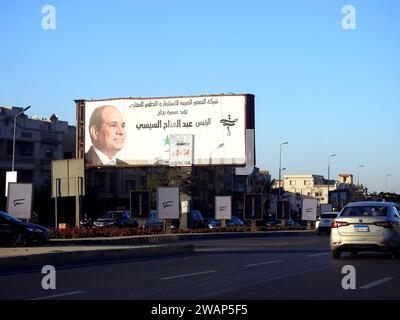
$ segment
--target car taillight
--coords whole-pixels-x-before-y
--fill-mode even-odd
[[[340,221],[333,221],[331,225],[331,228],[338,228],[342,226],[346,226],[350,224],[348,222]]]
[[[378,221],[380,222],[375,222],[374,225],[382,227],[389,229],[393,229],[394,225],[393,226],[393,222],[389,221]]]

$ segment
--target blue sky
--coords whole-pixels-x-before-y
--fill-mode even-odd
[[[0,105],[32,106],[27,115],[50,116],[54,111],[63,119],[75,124],[75,105],[73,100],[78,98],[147,97],[228,93],[253,93],[256,97],[256,154],[257,166],[270,172],[274,178],[278,176],[280,142],[289,141],[288,145],[283,146],[282,165],[288,174],[312,173],[327,176],[328,156],[334,153],[338,156],[331,159],[331,178],[341,173],[353,173],[357,181],[357,167],[362,164],[359,180],[371,190],[383,191],[385,187],[385,174],[392,174],[387,179],[389,191],[400,192],[400,2],[395,0],[333,1],[76,1],[10,1],[0,0]],[[341,26],[342,6],[352,4],[356,10],[356,30],[344,30]],[[42,7],[47,4],[54,5],[56,10],[56,30],[42,30]]]

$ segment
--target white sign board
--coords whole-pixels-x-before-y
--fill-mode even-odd
[[[32,206],[33,192],[33,183],[9,183],[8,188],[9,188],[9,192],[7,200],[7,212],[11,215],[19,219],[31,219]]]
[[[94,166],[108,165],[106,161],[99,162],[99,156],[94,154],[95,150],[92,146],[92,138],[101,139],[101,133],[96,127],[101,125],[97,120],[99,111],[108,108],[109,118],[118,124],[116,129],[110,129],[119,140],[113,144],[116,158],[116,165],[126,166],[133,165],[168,165],[170,160],[171,135],[180,134],[194,135],[193,156],[193,165],[246,165],[246,133],[247,95],[241,95],[222,95],[183,97],[120,99],[85,101],[84,113],[85,123],[84,149],[85,155],[85,165]],[[99,144],[95,147],[99,150],[104,144]]]
[[[170,147],[170,151],[169,166],[193,166],[193,135],[171,135]]]
[[[8,195],[8,183],[11,182],[17,182],[17,171],[7,171],[6,174],[6,178],[5,193],[5,197],[9,196]]]
[[[303,199],[302,212],[302,220],[309,221],[314,221],[318,218],[316,218],[317,212],[317,199]]]
[[[157,190],[157,203],[158,217],[161,219],[179,219],[179,187],[159,187]]]
[[[227,220],[231,219],[231,196],[216,196],[215,199],[215,219],[220,220]]]

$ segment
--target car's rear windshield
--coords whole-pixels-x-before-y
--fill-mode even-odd
[[[387,216],[388,212],[388,207],[386,206],[352,206],[350,207],[345,207],[343,211],[340,216],[343,217],[350,217],[369,216]]]
[[[324,213],[326,214],[322,214],[321,217],[323,219],[333,219],[337,217],[337,214],[333,213]]]

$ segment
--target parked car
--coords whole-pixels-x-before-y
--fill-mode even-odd
[[[392,253],[393,258],[400,258],[400,207],[393,203],[389,202],[355,202],[345,206],[331,225],[331,232],[330,245],[333,258],[340,258],[342,252],[350,252],[354,254],[360,251],[386,251]]]
[[[149,219],[144,220],[144,225],[143,223],[144,228],[157,228],[163,229],[165,225],[165,220],[163,219],[159,219],[158,216],[157,210],[151,210]]]
[[[16,246],[23,246],[27,244],[32,244],[36,243],[40,244],[44,244],[48,242],[50,238],[49,230],[45,227],[35,224],[24,222],[4,212],[0,211],[0,243],[2,244]]]
[[[264,225],[267,226],[274,226],[281,225],[281,221],[276,219],[269,219],[271,220],[267,220]]]
[[[84,227],[88,228],[92,227],[94,223],[93,223],[92,219],[87,217],[86,215],[85,217],[83,217],[80,221],[80,227]]]
[[[300,228],[301,224],[295,221],[291,218],[290,218],[286,220],[286,226],[291,226],[295,227],[293,226],[299,226]]]
[[[244,226],[244,222],[240,218],[236,216],[232,216],[231,219],[226,222],[226,225],[229,226]]]
[[[334,219],[337,217],[338,213],[336,212],[324,212],[326,213],[322,213],[320,217],[316,220],[315,227],[316,232],[319,234],[320,232],[324,232],[328,234],[331,232],[331,225]]]
[[[244,223],[239,217],[233,216],[228,221],[227,219],[225,225],[228,226],[244,226]],[[206,226],[211,229],[221,227],[221,220],[213,219],[209,219],[207,220],[206,221]]]
[[[129,227],[127,226],[137,227],[138,223],[137,220],[132,218],[131,215],[130,211],[108,211],[102,215],[96,220],[94,222],[94,226],[99,227]]]
[[[210,218],[205,220],[205,224],[207,228],[212,229],[217,228],[221,226],[221,221],[219,220],[214,219]]]
[[[205,225],[203,217],[200,211],[198,210],[192,210],[189,216],[189,219],[188,224],[189,228],[201,228],[205,227]]]

